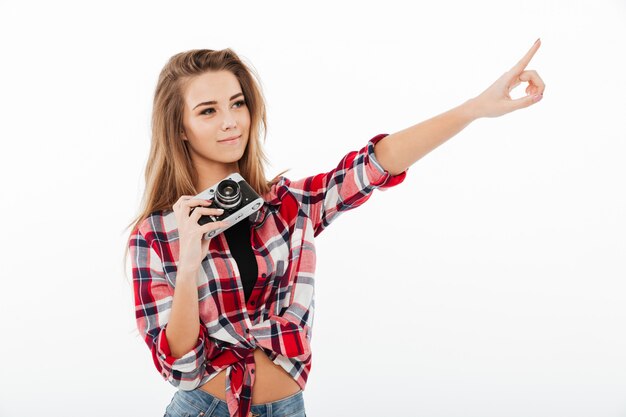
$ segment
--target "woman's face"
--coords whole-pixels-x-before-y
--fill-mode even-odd
[[[250,114],[240,85],[234,74],[229,71],[213,71],[196,76],[188,83],[184,92],[184,102],[183,121],[184,131],[182,139],[187,141],[192,161],[201,176],[220,176],[238,170],[237,161],[242,157],[248,141],[250,124]],[[233,137],[239,137],[234,140],[223,141]]]

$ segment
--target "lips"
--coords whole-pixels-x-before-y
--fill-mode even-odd
[[[242,136],[240,135],[236,136],[232,136],[232,137],[217,141],[220,142],[224,142],[240,138]]]

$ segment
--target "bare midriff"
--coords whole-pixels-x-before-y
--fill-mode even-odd
[[[261,404],[280,400],[296,393],[301,390],[298,384],[281,366],[274,364],[264,352],[259,348],[254,350],[255,368],[255,380],[252,390],[252,404]],[[225,391],[225,386],[226,370],[224,369],[215,377],[199,388],[226,402]]]

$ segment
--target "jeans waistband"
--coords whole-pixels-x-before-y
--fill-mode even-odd
[[[251,411],[257,414],[265,415],[271,413],[270,415],[284,411],[295,411],[304,410],[304,404],[303,391],[301,390],[291,395],[290,396],[271,402],[256,404],[252,404]],[[182,396],[187,402],[192,404],[200,410],[204,411],[212,409],[219,413],[220,411],[228,414],[228,408],[226,402],[199,388],[191,391],[185,391],[181,390],[177,391],[176,395]]]

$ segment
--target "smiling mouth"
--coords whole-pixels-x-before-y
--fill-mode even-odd
[[[231,138],[218,141],[219,142],[234,142],[242,137],[241,136],[240,134],[239,136],[238,136]]]

